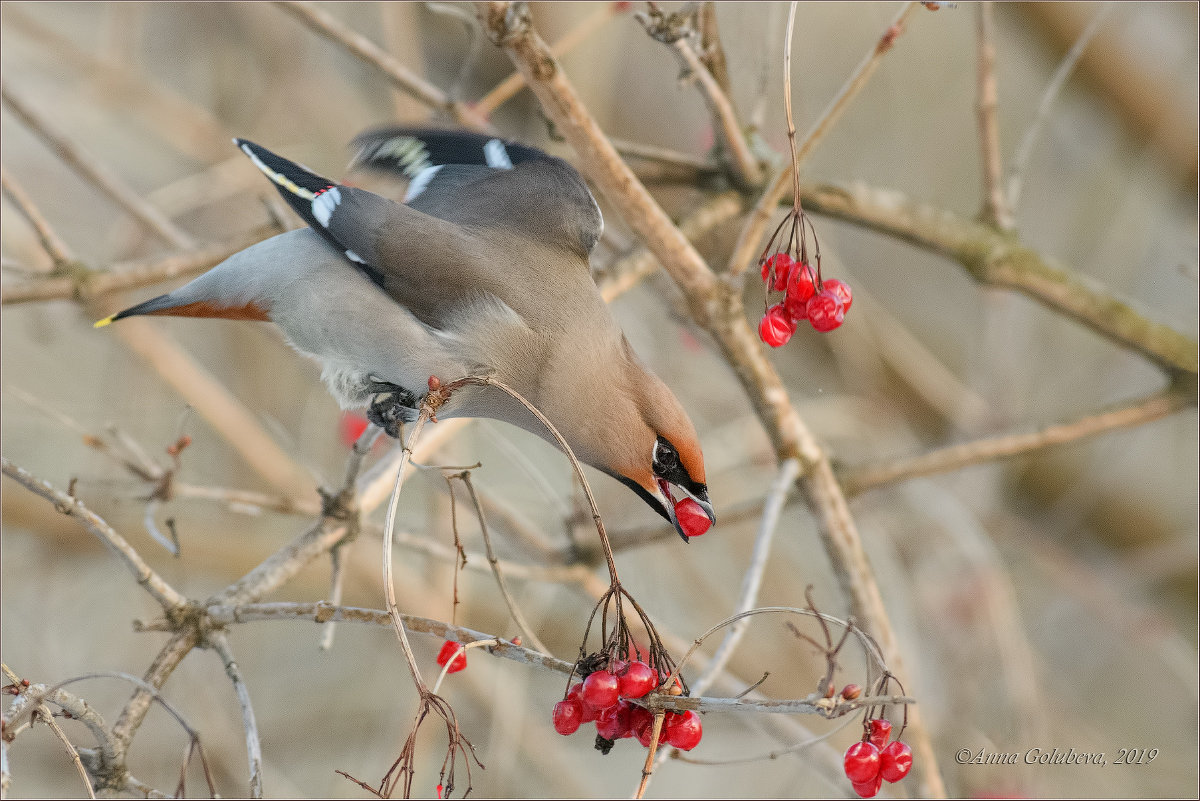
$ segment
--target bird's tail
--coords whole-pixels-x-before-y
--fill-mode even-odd
[[[113,322],[127,317],[143,315],[156,315],[245,320],[267,321],[271,319],[266,310],[254,302],[248,302],[241,305],[225,305],[209,300],[197,300],[175,293],[168,293],[143,302],[94,323],[95,328],[107,326]]]

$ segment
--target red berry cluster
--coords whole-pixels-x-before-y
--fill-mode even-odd
[[[768,308],[759,325],[759,333],[762,340],[772,347],[781,347],[790,339],[799,321],[807,320],[816,331],[828,332],[840,326],[852,303],[852,294],[848,285],[836,279],[821,279],[819,265],[816,272],[804,261],[796,262],[787,252],[778,252],[762,262],[762,278],[768,289],[785,293],[784,300]]]
[[[892,725],[887,719],[867,719],[867,728],[861,741],[850,746],[844,756],[844,771],[859,796],[869,798],[877,794],[883,781],[898,782],[909,773],[913,760],[911,748],[897,738],[889,743]]]
[[[614,660],[609,669],[594,672],[568,690],[565,699],[555,704],[552,715],[554,730],[563,735],[569,735],[577,731],[582,724],[595,721],[598,738],[597,747],[606,753],[614,740],[636,737],[645,748],[650,746],[654,716],[648,709],[629,702],[644,696],[655,689],[660,683],[659,673],[643,662]],[[699,715],[691,710],[680,713],[667,710],[659,740],[683,751],[690,751],[701,741],[702,727]]]

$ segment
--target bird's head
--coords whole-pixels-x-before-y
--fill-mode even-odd
[[[636,395],[639,414],[631,430],[620,436],[622,457],[617,468],[605,470],[632,489],[657,512],[670,522],[686,543],[689,539],[688,526],[682,525],[675,507],[687,498],[693,499],[707,517],[710,524],[717,522],[708,496],[703,457],[695,429],[675,396],[663,382],[643,368],[636,377]]]

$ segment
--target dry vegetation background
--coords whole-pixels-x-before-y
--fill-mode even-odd
[[[972,220],[985,197],[976,109],[976,6],[930,12],[918,7],[873,76],[801,170],[829,274],[850,281],[857,299],[844,327],[826,336],[805,329],[770,355],[796,409],[851,489],[856,470],[960,442],[1034,431],[1155,395],[1173,375],[1185,394],[1173,414],[1133,413],[1135,425],[947,473],[890,482],[852,495],[849,506],[878,582],[945,786],[950,795],[1189,796],[1197,786],[1196,4],[1120,3],[1111,10],[1051,108],[1025,168],[1014,228],[1022,243],[1190,340],[1191,368],[1169,370],[1016,290],[982,287],[951,257],[882,229],[904,221],[907,200]],[[369,66],[272,3],[2,3],[4,185],[19,185],[83,264],[93,269],[263,234],[273,189],[228,140],[244,135],[332,177],[343,175],[351,136],[386,121],[443,120]],[[3,207],[3,456],[100,513],[175,588],[193,600],[212,596],[312,524],[313,516],[187,496],[186,487],[240,488],[274,497],[340,481],[347,452],[317,371],[266,325],[177,319],[92,331],[91,321],[179,283],[18,304],[15,292],[39,282],[91,279],[36,276],[56,267],[7,193]],[[593,478],[624,581],[681,656],[687,642],[735,610],[778,454],[712,335],[693,322],[677,285],[659,269],[612,304],[634,347],[678,394],[700,431],[720,525],[686,547],[631,493],[600,475]],[[335,768],[376,783],[405,738],[416,701],[397,644],[387,628],[341,625],[327,653],[312,621],[234,624],[228,636],[258,717],[267,796],[365,796]],[[162,613],[111,553],[76,521],[7,477],[3,482],[3,661],[19,676],[50,685],[92,671],[144,672],[169,635],[132,629]],[[604,573],[563,457],[537,439],[503,425],[480,421],[444,437],[426,464],[470,464],[492,507],[493,536],[524,614],[556,657],[572,660]],[[690,155],[692,162],[661,170],[650,189],[677,220],[729,187],[709,160],[714,121],[671,48],[650,38],[632,16],[583,3],[532,5],[533,26],[550,42],[603,18],[560,62],[607,135]],[[472,780],[478,796],[626,796],[636,789],[644,751],[625,742],[602,758],[584,734],[559,738],[548,722],[564,676],[478,652],[442,687],[485,766]],[[474,6],[322,4],[322,8],[458,99],[475,102],[513,71],[505,52],[471,30]],[[1005,4],[994,8],[1000,156],[1007,172],[1056,69],[1100,4]],[[714,766],[667,759],[657,770],[649,796],[848,796],[839,755],[856,736],[853,724],[814,746],[775,759]],[[801,4],[792,63],[796,126],[806,132],[898,12],[895,4]],[[787,4],[717,5],[733,104],[766,153],[783,163],[782,43]],[[399,521],[398,594],[404,612],[449,621],[452,575],[449,500],[440,471],[418,470],[404,490]],[[222,795],[246,794],[246,753],[237,698],[215,653],[193,651],[162,691],[200,733]],[[823,612],[850,615],[808,501],[791,492],[763,576],[757,604],[800,606],[809,583]],[[812,692],[824,663],[777,618],[757,617],[712,695],[734,695],[769,672],[762,695],[798,699]],[[151,487],[87,443],[112,424],[166,466],[165,447],[187,432],[177,496],[155,509],[160,528],[172,517],[183,548],[175,559],[151,540],[142,521]],[[757,757],[841,725],[809,716],[708,713],[696,761]],[[10,745],[11,797],[79,796],[82,782],[45,725]],[[474,520],[459,514],[470,563],[459,579],[458,625],[508,637],[517,633],[488,571]],[[159,214],[184,238],[158,234],[57,157],[13,105],[26,106]],[[149,786],[174,789],[187,736],[157,708],[132,740],[129,769]],[[345,557],[345,604],[380,608],[378,508]],[[248,425],[301,470],[270,480],[250,464],[268,448],[218,425],[201,372],[243,404]],[[958,749],[1022,753],[1033,748],[1106,752],[1108,766],[958,766]],[[491,114],[499,131],[573,159],[569,145],[551,141],[535,98],[523,90]],[[713,269],[723,269],[756,190],[695,242]],[[592,261],[600,278],[640,244],[615,207],[602,197],[608,234]],[[312,601],[330,597],[329,559],[320,557],[264,601]],[[112,678],[70,685],[112,724],[133,688]],[[432,727],[421,739],[415,794],[432,796],[444,740]],[[836,203],[856,192],[889,201],[871,225]],[[1120,748],[1159,749],[1149,765],[1113,765]],[[417,633],[413,646],[430,671],[440,638]],[[752,325],[761,313],[761,287],[750,279],[744,297]],[[848,654],[838,681],[862,681],[861,653]],[[75,743],[93,745],[84,727],[62,722]],[[890,790],[901,795],[931,788],[911,780]],[[206,792],[194,765],[187,791]],[[629,157],[649,177],[656,162]]]

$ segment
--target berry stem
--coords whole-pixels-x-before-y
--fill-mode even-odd
[[[793,119],[791,96],[791,56],[794,21],[798,4],[797,0],[791,0],[785,36],[784,53],[784,78],[785,108],[788,127],[788,135],[790,152],[792,164],[793,204],[794,213],[798,216],[803,214],[801,206],[799,178],[799,165],[795,137],[796,131]]]

